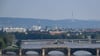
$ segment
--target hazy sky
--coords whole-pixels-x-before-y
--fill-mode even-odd
[[[34,18],[49,19],[68,19],[72,18],[72,10],[74,15],[73,18],[76,19],[89,19],[100,20],[100,0],[0,0],[0,17],[19,17],[30,18]]]

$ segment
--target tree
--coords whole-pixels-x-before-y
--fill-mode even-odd
[[[12,44],[15,39],[15,35],[14,34],[10,34],[9,33],[5,34],[5,38],[4,36],[5,41],[7,44],[8,45],[12,45]]]
[[[5,42],[4,42],[3,38],[0,37],[0,49],[7,47],[6,46]]]

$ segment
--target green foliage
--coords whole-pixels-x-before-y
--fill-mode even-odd
[[[11,45],[13,41],[14,39],[15,41],[15,35],[7,33],[8,34],[5,34],[4,38],[6,43],[8,44],[6,45]]]
[[[96,36],[96,39],[100,39],[100,33],[98,33],[94,36]]]
[[[12,44],[12,43],[15,38],[15,36],[13,34],[9,33],[2,32],[2,34],[0,31],[0,48],[6,48],[7,46]]]
[[[5,48],[6,47],[6,43],[4,41],[2,37],[0,37],[0,49]]]

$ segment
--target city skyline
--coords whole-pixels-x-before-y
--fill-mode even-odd
[[[47,19],[55,20],[68,19],[73,19],[88,20],[100,20],[100,5],[99,7],[100,3],[100,0],[8,0],[10,1],[6,0],[1,0],[0,3],[0,9],[1,7],[0,11],[1,13],[0,12],[0,17],[11,17],[26,18],[32,18]]]

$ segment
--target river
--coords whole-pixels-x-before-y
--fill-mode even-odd
[[[85,51],[78,51],[72,54],[74,55],[71,56],[95,56],[97,55],[93,55],[89,52]],[[49,52],[46,56],[67,56],[69,55],[65,55],[63,52],[57,51],[53,51]],[[21,55],[24,56],[42,56],[38,54],[39,53],[33,52],[27,52],[26,55]],[[1,56],[20,56],[15,54],[14,54],[11,54],[7,55],[0,55]]]
[[[86,51],[77,51],[79,52],[75,52],[74,55],[71,56],[95,56],[97,55],[92,55],[92,54]],[[57,51],[53,51],[49,52],[46,56],[67,56],[69,55],[65,55],[63,52]],[[40,55],[39,54],[35,52],[31,53],[33,52],[29,52],[25,55],[21,55],[24,56],[42,56]],[[0,55],[1,56],[18,56],[20,55],[10,54],[8,55]]]
[[[48,56],[68,56],[66,55],[62,55],[56,54],[52,54],[50,55],[45,55]],[[95,55],[72,55],[75,56],[97,56]],[[41,55],[37,55],[33,54],[34,55],[22,55],[25,56],[39,56]],[[19,56],[17,55],[0,55],[1,56]]]

